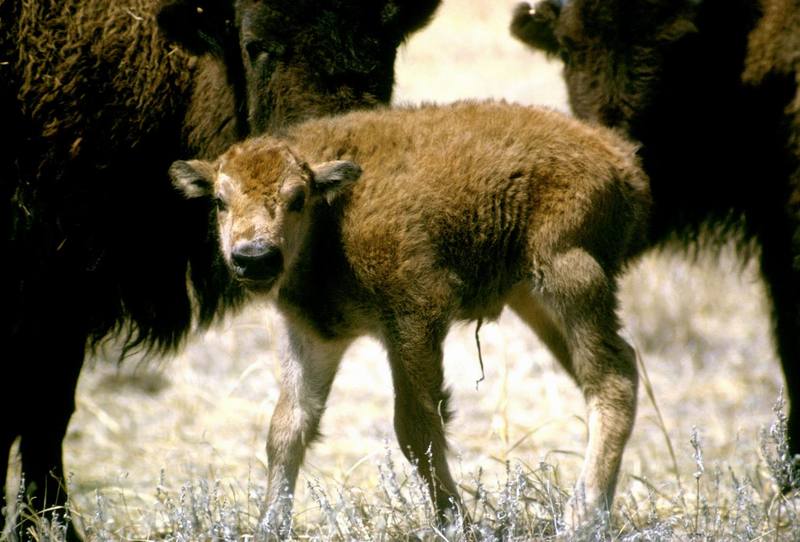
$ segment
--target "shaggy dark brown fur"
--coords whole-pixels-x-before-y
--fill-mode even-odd
[[[796,0],[573,0],[562,4],[557,0],[543,0],[532,11],[526,3],[517,7],[510,29],[520,40],[565,60],[564,73],[573,110],[580,117],[622,129],[641,142],[640,156],[651,179],[654,204],[651,238],[653,245],[714,246],[731,237],[739,242],[744,257],[757,255],[772,303],[777,351],[782,361],[790,401],[789,432],[791,452],[800,454],[800,6]]]
[[[234,20],[227,21],[238,29],[236,37],[244,62],[241,77],[247,89],[247,117],[254,132],[259,133],[314,116],[387,102],[391,96],[396,49],[408,34],[426,24],[440,0],[327,0],[323,2],[308,0],[236,0]],[[164,0],[158,21],[169,36],[196,52],[232,51],[229,27],[219,22],[225,18],[208,14],[219,10],[219,0]],[[194,21],[195,25],[187,26],[186,21]]]
[[[650,202],[649,185],[640,168],[634,146],[605,129],[587,125],[555,112],[507,104],[466,102],[449,106],[369,111],[310,121],[289,129],[286,138],[262,137],[237,144],[216,161],[175,162],[170,171],[175,183],[188,197],[217,199],[220,247],[232,272],[249,290],[274,297],[288,324],[288,346],[281,372],[283,379],[268,438],[269,476],[268,506],[275,515],[287,514],[284,490],[292,491],[307,446],[314,438],[343,351],[358,335],[371,334],[383,342],[388,352],[395,392],[395,429],[403,453],[416,459],[442,517],[459,499],[446,459],[445,425],[449,417],[447,390],[443,388],[442,341],[454,320],[496,318],[506,303],[551,347],[584,394],[588,409],[589,442],[580,481],[589,509],[611,505],[620,460],[634,421],[637,378],[634,352],[620,336],[616,308],[616,278],[622,268],[643,246]]]
[[[214,156],[245,134],[282,127],[303,117],[388,101],[392,90],[394,54],[403,37],[426,22],[439,2],[363,1],[294,2],[110,0],[1,0],[0,5],[0,153],[0,186],[6,279],[3,283],[3,334],[9,347],[5,363],[6,401],[17,415],[4,417],[0,427],[0,482],[5,483],[5,463],[12,441],[21,435],[22,466],[36,508],[63,503],[61,442],[74,406],[74,388],[87,347],[119,331],[127,348],[141,346],[161,353],[176,348],[194,325],[205,325],[239,299],[239,289],[231,284],[209,229],[209,205],[184,202],[171,186],[165,172],[174,158],[189,155]],[[160,36],[156,15],[171,37],[202,57],[190,57]],[[281,56],[264,56],[261,45],[281,51]]]

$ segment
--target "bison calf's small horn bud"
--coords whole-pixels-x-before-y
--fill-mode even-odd
[[[303,123],[288,130],[284,138],[264,137],[237,144],[219,158],[212,193],[223,195],[229,207],[217,216],[220,247],[232,269],[281,268],[267,288],[256,282],[252,290],[269,290],[287,324],[288,333],[280,395],[271,424],[267,447],[270,509],[285,511],[283,489],[294,487],[306,446],[315,438],[328,393],[344,351],[355,338],[367,334],[380,338],[387,350],[395,385],[395,428],[402,452],[417,459],[442,518],[461,503],[446,461],[445,425],[449,418],[448,393],[443,384],[442,343],[453,320],[494,319],[507,304],[542,338],[584,393],[589,412],[589,440],[580,485],[591,508],[610,505],[622,454],[634,421],[637,379],[634,351],[619,335],[615,278],[643,244],[650,201],[648,182],[638,166],[635,147],[606,129],[586,125],[555,112],[500,103],[465,103],[363,112]]]

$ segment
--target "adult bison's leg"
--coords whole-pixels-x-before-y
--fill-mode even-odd
[[[792,228],[787,227],[781,228],[773,221],[771,229],[760,236],[762,250],[761,257],[761,270],[766,282],[773,309],[772,315],[777,349],[783,368],[789,402],[788,433],[790,453],[793,457],[800,453],[800,263],[794,262],[795,255],[792,250]],[[790,489],[788,479],[784,489]]]
[[[620,326],[616,313],[616,294],[613,280],[590,254],[582,249],[577,248],[553,257],[543,280],[541,300],[547,304],[563,325],[563,334],[569,354],[569,359],[560,359],[581,389],[587,404],[589,437],[584,463],[567,521],[574,524],[586,519],[588,514],[597,509],[609,509],[612,503],[623,452],[634,423],[638,380],[634,351],[618,333]]]
[[[386,341],[393,378],[395,402],[394,424],[397,437],[403,453],[409,460],[417,463],[420,475],[428,484],[440,521],[448,521],[447,511],[455,512],[461,504],[455,483],[451,476],[446,457],[447,448],[445,428],[450,416],[448,405],[449,393],[443,386],[442,345],[447,329],[447,325],[424,310],[412,311],[408,314],[391,322],[388,327]]]
[[[62,523],[67,496],[62,455],[62,444],[70,418],[75,408],[75,389],[85,353],[87,335],[84,327],[80,326],[80,310],[65,304],[63,296],[54,295],[46,300],[53,304],[32,304],[26,307],[29,317],[24,325],[21,348],[25,348],[26,370],[26,395],[20,397],[18,408],[20,419],[20,452],[27,497],[35,511],[46,511],[45,515],[49,520],[59,516]],[[72,540],[80,540],[70,522],[66,538]],[[32,313],[35,305],[39,306],[38,317]]]
[[[270,535],[285,536],[290,525],[291,501],[298,473],[307,447],[318,435],[319,424],[341,358],[350,341],[346,340],[332,341],[321,339],[302,329],[288,329],[287,334],[288,339],[282,364],[280,395],[271,420],[267,445],[268,467],[267,523],[273,531]]]

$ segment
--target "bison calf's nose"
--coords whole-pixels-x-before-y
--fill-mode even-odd
[[[262,240],[256,240],[247,242],[238,243],[233,249],[231,257],[234,271],[238,278],[254,280],[266,280],[274,278],[281,272],[283,263],[281,251],[277,246],[269,244]]]

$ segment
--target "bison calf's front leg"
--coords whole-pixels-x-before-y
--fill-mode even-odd
[[[266,522],[278,534],[285,534],[290,523],[293,494],[299,469],[308,446],[318,435],[319,424],[331,386],[343,354],[348,345],[348,341],[325,341],[299,326],[290,326],[286,334],[286,342],[283,354],[280,395],[271,420],[267,446],[268,468],[268,484]]]
[[[460,503],[455,483],[450,473],[447,460],[446,424],[450,416],[448,406],[449,392],[443,387],[442,342],[446,333],[446,324],[423,320],[416,317],[411,317],[395,324],[387,340],[394,387],[395,401],[394,425],[399,444],[405,456],[417,465],[421,476],[427,483],[440,522],[450,521],[457,515]],[[427,314],[424,310],[418,314]],[[454,517],[448,518],[448,513]]]

